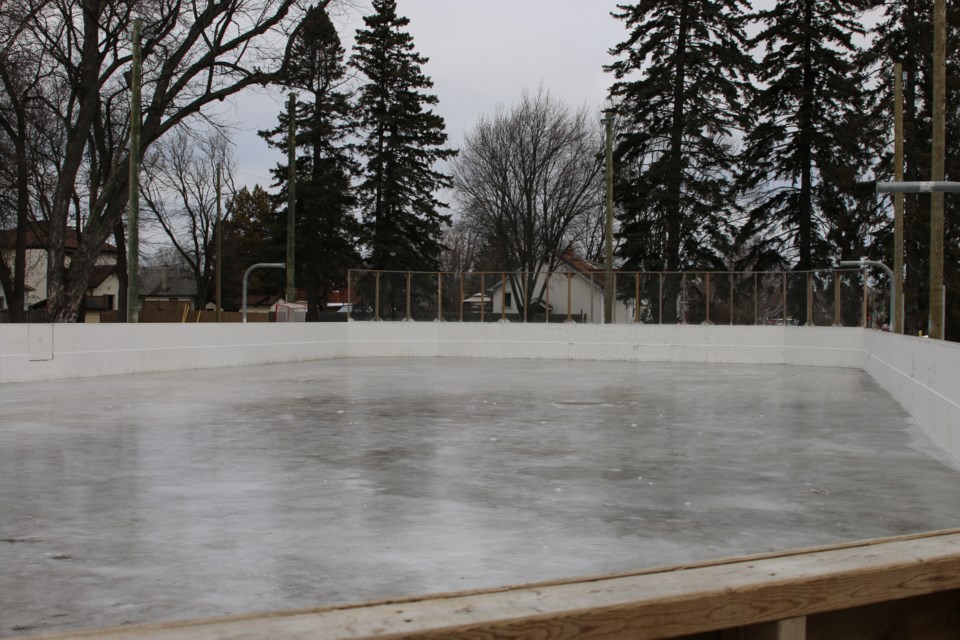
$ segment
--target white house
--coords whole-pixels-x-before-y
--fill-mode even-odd
[[[549,264],[543,260],[533,281],[531,298],[535,298],[543,288],[542,306],[533,311],[528,311],[528,321],[534,313],[542,314],[544,307],[548,308],[552,316],[566,316],[569,311],[573,320],[589,323],[604,323],[604,311],[605,272],[603,266],[588,261],[576,255],[572,248],[568,247],[558,258],[558,262],[552,273],[547,271]],[[523,300],[523,280],[518,273],[508,274],[492,287],[489,294],[492,299],[492,315],[501,315],[504,310],[508,314],[522,314],[517,299]],[[635,317],[635,302],[631,299],[626,300],[614,299],[614,323],[631,323]],[[519,290],[515,292],[511,275],[517,283]]]
[[[84,320],[90,322],[99,322],[99,311],[116,310],[119,291],[119,279],[116,273],[117,250],[111,245],[104,242],[91,274],[85,301],[86,314]],[[41,307],[46,300],[47,282],[47,259],[48,227],[46,222],[29,223],[26,238],[26,259],[25,280],[26,292],[24,305],[27,309]],[[15,254],[17,230],[0,230],[0,252],[8,265],[13,266]],[[65,234],[66,264],[69,265],[72,255],[78,249],[78,240],[75,228],[67,228]],[[8,303],[0,286],[0,309],[8,309]]]

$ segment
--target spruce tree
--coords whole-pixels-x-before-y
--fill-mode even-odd
[[[617,180],[615,188],[620,224],[620,255],[629,267],[645,270],[677,270],[685,268],[723,268],[732,237],[731,219],[736,210],[729,185],[736,166],[733,136],[745,124],[741,109],[752,61],[745,52],[744,10],[750,6],[743,0],[705,0],[699,3],[682,0],[646,0],[623,6],[613,16],[624,21],[630,37],[610,50],[619,59],[605,68],[617,78],[610,95],[616,103],[619,131],[616,144]],[[665,320],[674,320],[675,304],[664,304]],[[665,301],[676,299],[676,282],[666,289]]]
[[[344,86],[346,72],[343,49],[338,35],[325,10],[317,6],[308,10],[291,40],[289,70],[283,80],[284,85],[296,91],[298,100],[295,107],[297,156],[296,165],[296,282],[307,292],[308,320],[314,320],[330,292],[345,284],[348,269],[359,264],[358,242],[359,226],[351,211],[356,204],[351,188],[351,176],[357,171],[346,140],[351,132],[351,105]],[[288,113],[285,109],[279,116],[278,127],[260,134],[276,148],[287,150],[289,125]],[[288,195],[288,166],[280,163],[273,172],[281,189],[276,198],[280,220],[286,221]],[[275,229],[280,243],[285,243],[286,224],[278,224]]]
[[[748,109],[756,119],[745,141],[741,186],[751,194],[750,218],[741,236],[741,242],[759,235],[761,246],[771,246],[799,271],[828,266],[828,261],[839,256],[827,240],[828,229],[846,224],[840,196],[854,194],[862,186],[864,175],[851,175],[848,168],[856,166],[865,171],[864,155],[877,152],[870,145],[870,123],[863,117],[866,79],[858,66],[854,37],[863,34],[859,16],[868,3],[864,0],[780,0],[773,9],[754,14],[763,27],[751,44],[763,48],[757,76],[760,87]],[[826,201],[830,201],[833,223],[827,221]]]
[[[359,191],[365,238],[370,250],[369,264],[374,269],[397,270],[438,270],[440,263],[442,230],[450,221],[450,216],[441,212],[447,206],[436,198],[437,191],[451,186],[450,176],[434,168],[437,163],[452,157],[457,152],[444,147],[447,141],[443,119],[429,108],[437,104],[437,97],[427,92],[434,84],[420,69],[428,60],[416,53],[411,35],[404,30],[410,20],[396,15],[396,0],[373,0],[373,14],[363,18],[366,28],[357,31],[356,46],[351,62],[365,80],[359,91],[358,110],[361,138],[358,148],[363,170]]]

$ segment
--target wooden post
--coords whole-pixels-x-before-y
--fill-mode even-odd
[[[412,320],[411,315],[411,280],[412,274],[408,271],[406,275],[406,299],[405,320],[409,321]]]
[[[527,323],[528,315],[529,298],[528,297],[528,276],[525,271],[522,276],[523,280],[523,300],[524,304],[523,319],[523,324]]]
[[[730,274],[729,305],[729,325],[733,327],[734,321],[734,281],[735,275],[732,271]]]
[[[296,298],[295,279],[295,231],[296,209],[296,99],[295,93],[290,93],[288,101],[288,200],[286,247],[286,303],[294,303]]]
[[[806,315],[806,326],[814,326],[814,321],[813,314],[814,316],[813,293],[813,272],[807,272],[807,287],[806,300],[807,304]]]
[[[868,313],[868,285],[866,273],[861,270],[861,276],[863,279],[863,294],[862,317],[862,327],[867,329]]]
[[[459,289],[458,308],[459,322],[463,322],[463,311],[464,289],[464,275],[461,270],[459,281]]]
[[[484,322],[485,308],[486,299],[485,288],[485,274],[481,271],[480,277],[481,289],[480,322],[482,323]]]
[[[686,276],[685,272],[681,274],[681,319],[680,317],[681,323],[685,324],[687,317],[687,299],[686,297],[687,293]]]
[[[545,307],[545,323],[549,323],[551,311],[550,302],[550,280],[552,273],[550,272],[546,272],[545,283],[545,292],[546,296]]]
[[[894,193],[894,200],[895,236],[894,243],[894,275],[896,282],[895,290],[898,298],[895,302],[895,317],[893,321],[893,332],[904,334],[903,300],[904,268],[903,262],[904,232],[903,226],[904,206],[904,193]],[[903,72],[901,63],[895,63],[894,68],[895,105],[894,111],[895,163],[895,181],[903,181],[904,177],[903,157],[904,153],[903,106]]]
[[[635,323],[638,324],[640,323],[640,306],[641,302],[640,293],[640,273],[635,271]]]
[[[505,307],[506,295],[505,287],[506,283],[505,272],[501,272],[501,321],[506,321],[505,313],[506,305]]]
[[[783,271],[782,276],[782,326],[786,326],[787,322],[787,273]]]
[[[834,272],[834,326],[838,327],[842,326],[841,303],[841,292],[842,280],[840,272]]]
[[[758,274],[754,271],[754,325],[756,326],[758,323],[758,302],[759,304],[758,296],[759,292],[758,285]]]
[[[347,276],[347,295],[346,299],[347,309],[347,320],[350,320],[353,312],[351,292],[352,290],[352,278],[353,270],[348,269]]]
[[[658,305],[658,316],[659,314],[658,323],[660,325],[662,325],[662,320],[663,312],[662,314],[663,300],[663,281],[664,275],[662,271],[659,275],[659,282]]]
[[[437,274],[438,278],[438,303],[437,322],[443,322],[442,313],[442,271]]]
[[[932,160],[931,181],[944,181],[945,151],[945,66],[946,34],[946,0],[935,0],[934,5],[933,98],[932,148]],[[929,309],[928,332],[930,339],[943,339],[943,319],[944,303],[943,280],[944,220],[944,192],[934,191],[931,195]]]
[[[708,325],[713,324],[710,319],[711,288],[710,272],[706,272],[705,277],[706,316],[704,324]]]
[[[133,23],[131,79],[130,87],[131,92],[129,174],[128,181],[128,229],[129,241],[128,253],[127,310],[126,319],[127,323],[137,323],[139,319],[139,196],[141,125],[141,19],[135,19]]]
[[[571,298],[572,290],[572,273],[567,271],[567,321],[568,323],[572,322],[572,302]]]
[[[216,169],[216,255],[215,261],[216,267],[215,295],[216,313],[216,322],[222,322],[222,209],[221,211],[222,170],[221,163],[218,162]]]
[[[375,274],[375,313],[374,320],[378,322],[381,318],[379,313],[380,309],[380,282],[381,272],[377,271]]]

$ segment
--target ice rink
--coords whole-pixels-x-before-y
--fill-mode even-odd
[[[368,600],[597,574],[960,526],[960,467],[863,370],[772,365],[691,365],[609,362],[419,358],[331,360],[292,364],[0,385],[0,637]]]

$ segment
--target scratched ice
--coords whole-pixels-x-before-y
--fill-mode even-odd
[[[858,370],[768,366],[721,366],[517,360],[382,359],[348,360],[2,386],[0,390],[0,636],[367,600],[608,572],[959,526],[958,466],[866,374]]]

